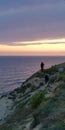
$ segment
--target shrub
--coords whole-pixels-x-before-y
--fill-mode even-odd
[[[38,107],[44,98],[45,94],[45,91],[41,92],[40,92],[34,95],[31,99],[30,104],[32,109],[34,109]]]
[[[59,75],[58,81],[62,80],[65,81],[65,73],[63,73]]]
[[[44,70],[44,72],[50,74],[50,75],[53,74],[58,71],[57,67],[56,66],[52,66],[51,68]]]

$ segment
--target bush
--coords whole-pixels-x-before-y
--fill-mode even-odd
[[[41,92],[40,92],[34,95],[31,99],[30,104],[32,109],[34,109],[38,107],[44,98],[45,94],[45,91]]]
[[[44,70],[44,72],[50,74],[50,75],[55,73],[59,71],[58,70],[56,66],[52,66],[51,68]]]
[[[63,80],[61,81],[65,81],[65,73],[63,73],[59,75],[58,81]]]

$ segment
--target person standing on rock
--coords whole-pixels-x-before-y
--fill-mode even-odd
[[[40,66],[41,68],[42,73],[44,69],[44,64],[45,63],[41,62]]]

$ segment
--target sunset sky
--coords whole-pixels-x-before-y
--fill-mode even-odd
[[[0,0],[0,55],[38,55],[65,55],[65,0]]]

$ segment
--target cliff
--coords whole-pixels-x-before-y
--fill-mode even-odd
[[[22,84],[20,88],[18,88],[11,92],[7,94],[0,96],[0,129],[3,130],[65,130],[65,63],[62,64],[53,66],[51,68],[44,70],[44,72],[39,71],[34,74]],[[45,80],[45,74],[47,74],[49,75],[49,79],[46,83]]]

